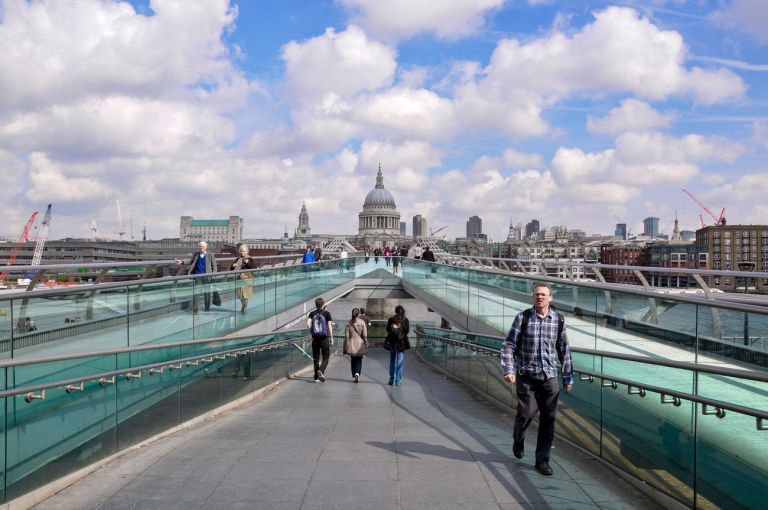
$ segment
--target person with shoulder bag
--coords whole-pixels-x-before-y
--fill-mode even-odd
[[[368,350],[367,325],[365,321],[361,316],[360,309],[354,308],[352,311],[352,316],[345,329],[345,337],[343,349],[343,354],[351,356],[351,370],[353,379],[355,383],[359,383],[359,378],[362,371],[362,361]]]
[[[389,349],[390,355],[389,378],[388,384],[400,386],[402,379],[404,360],[404,352],[411,347],[408,337],[409,329],[409,322],[404,309],[400,304],[395,307],[395,315],[389,318],[386,328],[387,334],[384,347]]]
[[[249,299],[253,296],[253,289],[251,281],[253,278],[253,274],[248,272],[242,272],[238,274],[236,289],[236,296],[241,302],[241,314],[246,312]],[[256,262],[249,256],[249,247],[243,243],[239,248],[239,257],[230,265],[230,270],[240,271],[250,269],[257,269]]]

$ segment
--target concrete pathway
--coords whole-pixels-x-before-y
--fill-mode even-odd
[[[462,386],[444,377],[408,353],[402,387],[387,386],[387,352],[376,350],[365,360],[360,384],[353,384],[347,359],[333,357],[326,383],[313,383],[311,376],[285,381],[250,403],[122,456],[34,508],[39,510],[70,509],[252,509],[296,510],[461,509],[661,509],[593,458],[560,441],[556,443],[551,464],[555,472],[550,478],[539,475],[531,466],[536,430],[529,431],[526,457],[519,461],[511,455],[511,418]]]

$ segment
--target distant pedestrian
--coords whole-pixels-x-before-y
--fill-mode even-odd
[[[345,328],[345,337],[343,349],[343,353],[350,355],[352,377],[355,383],[359,383],[359,378],[362,372],[362,364],[363,358],[367,353],[368,348],[367,325],[360,315],[360,310],[354,307],[352,311],[352,316]]]
[[[360,310],[360,317],[366,324],[367,328],[370,328],[371,322],[370,318],[366,315],[366,309],[361,307]]]
[[[379,258],[381,254],[381,251],[379,247],[375,248],[373,252],[374,256],[374,260],[375,264],[378,264]]]
[[[312,340],[312,350],[314,369],[314,378],[315,382],[326,382],[325,371],[327,368],[330,356],[330,347],[333,335],[332,320],[332,316],[325,308],[325,303],[323,297],[318,297],[315,301],[316,309],[310,312],[307,321],[307,327],[310,333]],[[320,360],[322,353],[322,364]]]
[[[422,260],[428,262],[435,263],[435,258],[434,254],[429,246],[430,245],[426,245],[422,254]],[[430,264],[430,270],[429,268],[430,273],[435,273],[437,268],[434,264]],[[426,274],[425,277],[427,278],[431,278],[430,274]]]
[[[501,362],[505,381],[515,384],[518,403],[513,434],[513,455],[519,459],[523,457],[525,432],[536,414],[540,413],[535,459],[535,470],[544,475],[552,475],[553,471],[549,464],[550,454],[555,432],[555,415],[560,389],[557,378],[558,361],[562,366],[563,389],[567,394],[571,391],[573,383],[572,360],[565,325],[564,317],[550,307],[552,297],[550,287],[538,284],[533,291],[533,307],[516,315],[501,350]]]
[[[340,257],[339,266],[339,272],[343,272],[347,269],[348,257],[348,253],[345,248],[342,247],[340,252],[339,259]]]
[[[317,262],[321,261],[322,255],[322,249],[319,245],[315,245],[314,250],[314,258]]]
[[[198,252],[192,256],[186,271],[187,275],[200,274],[212,274],[217,272],[217,262],[214,253],[207,253],[208,244],[204,241],[200,241],[198,245]],[[200,279],[196,282],[204,299],[204,307],[205,311],[209,311],[211,302],[211,288],[210,284],[211,280],[208,276]],[[193,313],[197,313],[197,307],[196,302],[197,298],[197,294],[193,294],[193,298],[192,303]],[[177,263],[182,263],[182,261],[177,259]]]
[[[411,348],[408,336],[410,330],[409,325],[409,321],[405,314],[405,309],[400,305],[395,306],[395,315],[389,318],[386,328],[387,334],[384,347],[388,347],[390,354],[389,377],[388,384],[400,386],[402,380],[404,361],[404,352]]]
[[[413,258],[418,259],[416,260],[421,259],[423,254],[423,250],[419,243],[417,243],[413,249]]]
[[[391,247],[387,246],[385,247],[384,248],[384,254],[385,264],[387,267],[390,266],[391,259],[392,253]]]
[[[399,274],[400,256],[399,248],[396,244],[395,246],[392,253],[392,259],[393,273],[395,274]]]
[[[36,331],[37,329],[36,322],[29,317],[25,317],[25,327],[27,332],[32,331]]]
[[[369,262],[370,257],[371,253],[369,247],[367,247],[365,248],[364,257],[364,262],[367,263]]]
[[[236,292],[236,296],[241,302],[241,313],[245,313],[247,308],[248,302],[253,295],[252,281],[254,277],[252,272],[242,272],[237,274]],[[231,264],[230,269],[236,271],[257,269],[256,262],[250,256],[249,247],[243,243],[239,248],[239,257]]]
[[[306,251],[303,256],[302,259],[302,263],[306,264],[315,262],[315,259],[314,254],[311,248],[312,247],[307,247]]]

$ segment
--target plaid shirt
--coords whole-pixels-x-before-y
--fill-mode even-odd
[[[501,349],[501,362],[504,375],[518,373],[537,379],[544,380],[557,376],[558,359],[562,360],[563,385],[573,384],[573,376],[572,361],[565,326],[559,343],[557,342],[558,322],[558,313],[550,309],[547,315],[540,319],[533,308],[530,312],[528,324],[525,332],[521,332],[523,317],[526,312],[519,313],[515,318]],[[515,356],[515,349],[518,341],[522,342],[517,360]]]

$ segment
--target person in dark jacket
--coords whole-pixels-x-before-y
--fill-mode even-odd
[[[192,256],[190,263],[186,270],[186,274],[190,275],[197,274],[212,274],[217,272],[218,266],[216,259],[213,253],[207,253],[208,244],[204,241],[200,241],[198,245],[199,251]],[[210,311],[211,297],[210,278],[203,278],[198,281],[204,300],[205,311]],[[197,312],[197,306],[196,304],[197,296],[193,294],[192,306],[193,312]],[[176,262],[180,264],[183,262],[177,259]]]
[[[435,257],[429,245],[426,245],[422,254],[421,259],[428,262],[435,263]],[[430,268],[430,273],[436,273],[436,267],[433,263]],[[424,276],[427,278],[432,278],[428,273]]]
[[[404,309],[400,304],[395,307],[395,315],[389,318],[386,328],[387,334],[386,342],[389,346],[390,357],[389,376],[388,384],[400,386],[402,379],[404,360],[404,351],[410,349],[410,343],[408,337],[409,329],[409,322]]]

